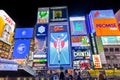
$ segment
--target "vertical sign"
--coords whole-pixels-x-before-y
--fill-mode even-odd
[[[101,59],[100,61],[100,56],[98,55],[93,55],[93,58],[94,68],[102,68]]]
[[[49,46],[48,61],[48,68],[55,68],[53,69],[58,68],[61,66],[64,68],[70,68],[72,67],[71,62],[71,55],[70,51],[71,53],[70,49],[71,51],[70,46],[69,32],[68,23],[66,22],[60,22],[58,23],[51,23],[49,27],[50,28],[49,31],[50,29],[49,34],[50,34],[49,38],[48,42],[49,40],[48,46]]]
[[[37,19],[37,23],[48,23],[49,21],[49,8],[38,8]]]

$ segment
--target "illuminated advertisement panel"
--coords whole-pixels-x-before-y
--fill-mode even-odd
[[[85,21],[85,17],[70,17],[70,23],[71,31],[71,35],[87,35],[87,33]]]
[[[48,23],[49,21],[49,8],[38,8],[37,19],[37,23]]]
[[[73,61],[73,68],[76,69],[86,70],[90,69],[90,61],[88,60],[76,60],[78,61]]]
[[[22,59],[27,57],[29,53],[30,45],[30,40],[15,40],[14,46],[13,55],[12,54],[13,59]]]
[[[93,55],[93,58],[94,68],[102,68],[101,60],[99,55]]]
[[[120,36],[103,36],[101,38],[103,46],[104,45],[120,45]]]
[[[89,59],[90,61],[91,55],[91,51],[88,49],[81,49],[74,47],[72,47],[73,59],[74,60],[87,59]]]
[[[68,31],[69,33],[68,23],[66,22],[62,23],[64,22],[59,23],[61,22],[57,23],[51,23],[49,27],[50,27],[50,34],[48,42],[49,40],[49,48],[48,61],[49,59],[48,63],[48,67],[51,68],[59,68],[61,66],[64,68],[70,68],[72,67],[71,62],[70,44],[69,36]]]
[[[112,9],[108,10],[92,10],[90,13],[92,14],[92,18],[115,18],[115,17],[114,13]]]
[[[68,19],[67,7],[50,7],[50,20],[51,22],[58,21],[67,21]]]
[[[115,17],[118,23],[118,26],[120,30],[120,9],[115,13]]]
[[[40,39],[42,37],[46,37],[48,33],[48,24],[37,24],[36,27],[36,38]]]
[[[116,36],[120,35],[120,33],[117,22],[115,18],[104,18],[100,19],[94,19],[94,25],[96,32],[96,36]]]
[[[32,38],[33,36],[33,28],[16,28],[15,33],[14,39],[15,38]]]
[[[14,31],[15,27],[15,23],[7,14],[4,10],[0,10],[0,40],[1,40],[6,43],[9,44],[11,44],[12,41],[10,41],[14,38],[13,37],[11,39],[11,36],[13,36]]]
[[[35,38],[35,49],[34,53],[33,58],[47,58],[47,51],[46,50],[47,46],[46,41],[47,43],[47,38],[46,37],[39,39]]]
[[[72,46],[72,47],[81,46],[90,46],[90,44],[88,36],[71,36]]]

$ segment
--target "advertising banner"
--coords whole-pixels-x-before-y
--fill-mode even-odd
[[[11,43],[10,38],[12,34],[13,33],[14,33],[15,26],[15,22],[10,18],[4,10],[0,10],[0,40],[1,40],[6,43],[9,44],[11,44],[10,41]]]
[[[64,23],[62,22],[60,23],[56,23],[50,24],[49,28],[50,32],[49,34],[50,34],[49,38],[48,42],[49,40],[49,48],[48,61],[49,59],[48,63],[48,67],[51,68],[59,68],[61,66],[65,68],[70,68],[72,66],[71,63],[71,56],[70,49],[71,51],[70,46],[69,32],[68,23],[64,22]],[[57,31],[53,29],[57,27],[58,28]]]
[[[68,19],[68,14],[67,7],[65,6],[61,7],[50,7],[50,22],[60,21],[58,22],[62,21],[60,22],[64,21],[67,21]]]
[[[101,62],[102,64],[106,64],[106,62],[107,64],[106,59],[103,47],[101,37],[96,37],[96,39],[97,49],[100,56]]]
[[[73,61],[73,68],[75,69],[88,70],[90,67],[90,61],[88,60],[76,60],[78,61]]]
[[[15,33],[14,39],[15,38],[32,38],[33,36],[33,30],[35,29],[31,28],[16,28]]]
[[[46,51],[47,45],[47,37],[46,37],[39,39],[35,38],[35,49],[34,53],[33,58],[47,58],[47,49]]]
[[[112,9],[108,9],[110,10],[93,10],[90,12],[92,16],[92,18],[115,18],[115,17],[114,13]]]
[[[120,36],[103,36],[101,38],[103,46],[104,45],[120,45]]]
[[[81,17],[70,17],[70,23],[71,31],[71,35],[87,35],[86,25],[85,21],[85,17],[83,16]]]
[[[36,24],[36,38],[40,39],[42,37],[46,37],[48,33],[48,24]]]
[[[86,59],[90,59],[91,57],[91,51],[88,49],[79,49],[75,47],[72,47],[73,59],[74,60]]]
[[[37,19],[37,23],[49,23],[49,8],[45,7],[47,8],[38,8]]]
[[[120,31],[116,20],[115,18],[104,18],[100,19],[96,18],[98,19],[94,19],[94,27],[96,31],[96,36],[116,36],[120,35]]]
[[[13,55],[12,54],[13,59],[23,59],[27,57],[28,57],[29,52],[30,48],[30,40],[15,40],[14,46]]]
[[[101,60],[99,55],[93,55],[93,58],[94,68],[102,68]]]
[[[71,36],[72,46],[72,47],[81,46],[90,46],[90,42],[88,36]]]

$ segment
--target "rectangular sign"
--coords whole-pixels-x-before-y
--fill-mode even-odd
[[[60,21],[58,22],[63,21],[67,21],[68,19],[68,14],[67,7],[65,6],[61,7],[50,7],[50,22],[51,22]]]
[[[88,36],[72,36],[71,39],[72,43],[72,47],[81,46],[90,46],[90,42]]]
[[[90,13],[92,14],[92,18],[115,18],[115,17],[114,13],[112,9],[108,9],[110,10],[92,10]]]
[[[32,28],[16,28],[15,33],[14,39],[15,38],[32,38],[33,36],[34,29]]]
[[[101,38],[103,46],[104,45],[120,45],[120,36],[103,36]]]
[[[36,38],[46,37],[48,33],[48,24],[36,24]]]
[[[93,58],[94,68],[102,68],[101,60],[99,55],[93,55]]]
[[[71,31],[71,35],[87,35],[86,25],[85,21],[85,17],[83,16],[81,17],[70,17],[70,23]]]
[[[94,19],[94,27],[96,31],[96,36],[116,36],[120,35],[120,31],[116,20],[115,18],[104,18],[100,19]]]
[[[35,48],[33,56],[33,58],[47,58],[47,48],[46,50],[47,46],[47,37],[43,37],[45,38],[41,37],[43,38],[39,39],[35,38]]]
[[[15,59],[23,59],[27,57],[29,53],[30,47],[30,40],[15,40],[13,53],[12,58]]]
[[[38,8],[37,19],[37,23],[49,23],[49,8],[45,7],[47,8]]]
[[[80,49],[72,48],[73,58],[73,60],[79,60],[86,59],[90,59],[91,55],[91,51],[88,49],[89,50],[85,49]]]
[[[66,23],[60,23],[58,24],[57,22],[57,25],[61,26],[66,25],[66,29],[65,27],[61,27],[63,28],[63,32],[61,31],[53,32],[53,30],[52,31],[51,28],[53,29],[53,25],[54,26],[56,26],[56,24],[54,25],[51,24],[49,27],[50,29],[48,30],[50,30],[49,34],[50,34],[49,38],[48,42],[49,41],[48,45],[49,43],[49,49],[48,53],[49,51],[48,56],[48,67],[51,68],[59,68],[61,66],[65,68],[70,68],[72,66],[71,63],[71,56],[70,49],[71,51],[70,46],[69,32],[68,23],[64,24]]]
[[[0,10],[0,40],[1,40],[6,43],[10,45],[13,41],[13,36],[15,27],[15,23],[7,14],[4,10]]]

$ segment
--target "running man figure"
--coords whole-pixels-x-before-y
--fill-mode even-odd
[[[57,37],[58,38],[54,38],[52,34],[51,36],[54,41],[54,46],[56,49],[58,56],[58,61],[60,64],[60,56],[62,49],[64,46],[64,41],[67,36],[68,35],[60,34],[62,35]],[[65,37],[61,38],[61,36],[63,36]]]

